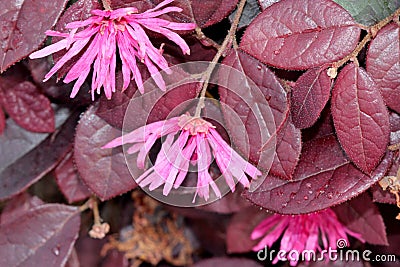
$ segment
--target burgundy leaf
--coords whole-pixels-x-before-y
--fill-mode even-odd
[[[173,116],[179,116],[191,108],[193,108],[197,101],[192,99],[196,98],[196,97],[202,84],[192,79],[191,75],[187,73],[178,67],[172,67],[171,69],[173,73],[170,75],[163,75],[164,80],[167,85],[172,85],[164,92],[159,89],[152,80],[148,80],[149,87],[145,83],[145,88],[149,88],[149,92],[142,95],[138,93],[134,97],[130,99],[129,105],[124,115],[124,131],[129,131],[150,123],[166,119]],[[187,81],[185,83],[178,85],[181,81]]]
[[[373,200],[375,202],[392,204],[396,204],[396,198],[394,194],[390,193],[389,189],[383,190],[381,186],[377,182],[371,189]],[[390,145],[400,144],[400,115],[394,112],[391,112],[389,117],[390,121],[391,134],[390,137]],[[392,162],[393,163],[388,171],[385,176],[397,176],[398,171],[400,167],[400,160],[399,155],[397,152]]]
[[[205,205],[196,207],[197,209],[209,211],[218,213],[227,214],[237,212],[250,206],[251,205],[246,199],[241,196],[242,190],[243,192],[243,187],[239,187],[237,186],[234,193],[230,193],[226,195],[222,198],[210,204]]]
[[[250,207],[235,214],[232,218],[227,228],[227,235],[226,239],[227,245],[227,253],[243,253],[251,251],[253,247],[257,244],[257,241],[250,238],[252,232],[257,225],[269,214],[264,211],[260,211],[257,207]],[[248,219],[251,218],[251,220]]]
[[[391,23],[379,31],[375,38],[371,42],[367,54],[366,69],[381,90],[384,99],[388,107],[400,113],[400,59],[400,26],[395,23]]]
[[[5,115],[2,109],[1,108],[0,106],[0,135],[2,134],[5,128],[6,120]]]
[[[320,117],[317,121],[312,127],[305,129],[302,130],[302,139],[304,142],[312,140],[312,139],[326,136],[331,135],[335,133],[334,128],[331,112],[330,106],[328,104],[322,112]]]
[[[226,125],[234,143],[243,154],[245,154],[247,142],[246,138],[248,137],[250,146],[249,159],[253,162],[259,162],[259,166],[268,171],[273,159],[270,150],[266,149],[259,153],[260,149],[270,140],[273,147],[274,145],[272,139],[276,139],[277,132],[282,129],[289,113],[289,106],[286,92],[278,81],[275,75],[263,64],[239,50],[233,49],[228,56],[224,59],[222,63],[232,68],[222,68],[219,72],[219,82],[224,86],[219,86],[220,101],[226,104],[221,107],[223,112]],[[240,124],[244,124],[246,130],[245,134],[237,129]],[[266,130],[270,135],[268,140],[262,135]],[[247,76],[248,81],[242,77],[239,73]],[[236,116],[240,116],[240,121],[237,120]]]
[[[164,43],[163,49],[164,51],[163,55],[169,63],[173,65],[190,62],[197,61],[212,61],[212,60],[216,53],[216,49],[212,46],[208,44],[206,40],[200,40],[192,36],[188,36],[184,39],[188,45],[190,49],[190,55],[184,55],[179,47],[174,43],[167,41],[163,39],[157,40],[156,45],[160,46]],[[198,73],[200,64],[189,64],[182,66],[186,72],[190,73]],[[196,69],[192,69],[193,66]],[[209,45],[202,44],[204,43]]]
[[[246,52],[260,60],[275,67],[289,69],[307,69],[336,61],[344,57],[353,51],[358,42],[360,34],[360,29],[347,11],[337,4],[329,0],[286,0],[272,5],[263,11],[248,27],[241,41],[240,47]]]
[[[389,246],[373,246],[374,252],[377,254],[392,254],[396,255],[398,260],[400,253],[400,237],[399,220],[393,219],[398,215],[399,211],[396,207],[395,209],[390,205],[380,205],[379,208],[380,213],[384,216],[384,221],[386,228],[387,237]],[[398,261],[392,261],[386,263],[389,263],[382,266],[396,267]]]
[[[1,227],[0,234],[0,266],[39,266],[45,264],[49,267],[55,267],[64,266],[73,248],[74,243],[77,238],[80,225],[80,214],[78,208],[59,204],[48,204],[32,208],[24,213],[17,219]]]
[[[137,90],[137,85],[132,81],[124,92],[117,90],[113,94],[112,98],[109,101],[104,94],[100,97],[98,109],[97,109],[95,114],[112,126],[118,128],[122,129],[123,125],[124,117],[130,101],[133,96]],[[122,73],[118,72],[116,76],[116,88],[120,88],[122,84]],[[140,71],[144,74],[143,79],[145,82],[149,77],[148,72]],[[138,66],[142,68],[142,65]]]
[[[55,169],[55,177],[58,185],[61,191],[64,195],[69,203],[71,203],[82,200],[88,198],[91,194],[86,185],[84,185],[74,165],[73,158],[73,153],[74,152],[70,151],[59,164]]]
[[[355,164],[363,171],[367,173],[371,173],[378,163],[385,152],[389,139],[389,115],[378,88],[374,82],[364,70],[353,63],[350,63],[341,70],[335,83],[332,93],[332,102],[331,109],[336,132],[340,142],[346,153]]]
[[[27,0],[22,1],[16,0],[8,0],[6,1],[1,1],[0,6],[1,13],[0,18],[1,31],[0,32],[0,73],[35,50],[46,39],[45,31],[51,29],[64,9],[68,0],[47,0],[43,1]]]
[[[297,129],[291,121],[291,119],[288,119],[283,129],[279,132],[278,137],[275,156],[270,170],[270,174],[288,180],[292,179],[293,173],[298,163],[301,151],[301,133],[299,129]]]
[[[87,231],[81,231],[79,237],[76,242],[75,246],[80,264],[80,267],[88,267],[101,266],[104,258],[100,256],[102,248],[107,242],[106,238],[101,240],[91,238],[87,233]],[[114,266],[117,267],[123,267],[121,266]]]
[[[373,185],[370,190],[372,194],[372,198],[373,202],[379,203],[390,204],[396,205],[396,198],[394,194],[390,193],[390,191],[388,190],[383,190],[381,186],[378,184]]]
[[[14,80],[14,76],[8,76],[4,77],[0,77],[0,88],[3,96],[0,100],[1,103],[11,118],[22,127],[33,132],[53,132],[55,129],[54,112],[51,106],[49,99],[41,93],[35,85],[28,81],[22,81]]]
[[[44,140],[49,136],[49,134],[41,133],[35,133],[27,131],[20,127],[11,119],[6,119],[6,127],[3,135],[0,135],[0,172],[9,166],[16,162],[27,153],[32,150],[36,147]],[[67,109],[63,108],[55,108],[56,112],[56,126],[58,127],[63,124],[70,115],[70,113]]]
[[[365,241],[371,244],[384,245],[389,245],[387,239],[386,235],[386,231],[384,223],[380,213],[377,207],[372,203],[371,199],[368,194],[362,194],[362,195],[334,208],[334,210],[337,215],[342,223],[343,223],[351,230],[361,234]]]
[[[372,196],[374,202],[392,204],[396,204],[396,198],[394,194],[390,193],[390,189],[388,188],[385,190],[381,187],[379,183],[376,183],[375,185],[371,187]],[[393,163],[388,171],[385,176],[392,176],[396,177],[399,169],[400,167],[400,160],[398,155],[395,155],[397,156],[393,159]]]
[[[217,258],[213,258],[200,261],[193,265],[193,267],[216,267],[214,266],[223,267],[245,267],[243,266],[250,267],[259,267],[263,266],[259,263],[255,261],[249,259],[241,258],[237,258],[219,257],[215,257]]]
[[[101,267],[127,267],[131,266],[129,263],[129,261],[123,252],[117,251],[119,250],[114,249],[114,250],[109,251],[105,259],[101,261],[103,262],[102,263]]]
[[[79,260],[76,249],[74,248],[73,248],[69,257],[65,265],[65,267],[79,267],[81,266]]]
[[[253,192],[249,192],[245,191],[244,195],[252,202],[264,208],[283,214],[299,214],[313,212],[339,204],[363,192],[384,176],[392,160],[392,153],[388,153],[371,177],[363,173],[350,162],[345,156],[340,146],[335,137],[332,135],[308,141],[304,143],[300,160],[295,170],[292,181],[286,181],[271,175],[267,176],[262,185]]]
[[[326,69],[320,68],[315,68],[309,70],[302,75],[297,81],[291,92],[291,110],[292,120],[295,126],[301,129],[310,127],[316,122],[329,99],[331,86],[332,86],[332,81],[326,72]]]
[[[202,212],[197,209],[189,209],[185,208],[190,215],[193,215],[193,211],[196,213],[194,218],[187,218],[187,225],[189,225],[195,236],[196,236],[202,247],[213,255],[226,255],[226,228],[230,218],[230,216],[207,212]]]
[[[38,197],[29,195],[29,193],[25,192],[16,196],[9,201],[6,205],[2,211],[0,215],[0,225],[5,225],[10,222],[18,218],[25,213],[31,209],[35,207],[37,207],[44,204],[44,202],[39,198]]]
[[[73,83],[66,84],[57,82],[57,78],[53,76],[45,82],[43,82],[45,76],[50,70],[53,64],[46,58],[41,58],[37,59],[30,59],[26,62],[26,66],[29,70],[34,81],[37,86],[40,87],[41,91],[51,99],[58,103],[70,103],[73,107],[86,106],[92,103],[91,96],[88,92],[90,91],[89,82],[85,81],[78,93],[74,98],[70,98],[70,93],[73,87]]]
[[[125,92],[116,92],[112,99],[108,100],[103,96],[100,100],[99,108],[96,112],[97,115],[111,125],[118,128],[122,128],[124,122],[128,122],[138,127],[142,126],[146,123],[162,120],[167,118],[173,110],[177,112],[177,106],[182,112],[191,104],[189,100],[195,98],[200,88],[200,83],[186,83],[172,88],[168,88],[166,92],[162,92],[157,88],[152,87],[154,84],[152,80],[146,80],[150,77],[148,73],[142,71],[145,83],[145,88],[150,88],[151,92],[146,93],[142,95],[138,93],[134,98],[137,87],[132,82]],[[190,74],[177,67],[172,67],[173,74],[169,75],[162,74],[166,85],[173,85],[179,83],[181,80],[190,79]],[[117,75],[117,85],[122,82],[122,78],[120,74]],[[138,67],[143,70],[142,66]]]
[[[196,22],[197,26],[204,28],[212,25],[227,17],[236,6],[239,0],[202,0],[176,0],[170,6],[177,6],[183,9],[181,13],[176,12],[165,15],[167,20],[181,22]],[[112,7],[115,8],[126,7],[130,6],[138,8],[139,12],[143,12],[151,8],[154,8],[161,0],[154,1],[148,0],[111,0]]]
[[[400,143],[400,115],[394,112],[391,112],[390,115],[389,119],[391,132],[390,135],[390,144],[392,145]]]
[[[0,201],[11,197],[23,191],[37,181],[54,168],[63,157],[70,149],[73,138],[78,113],[76,112],[58,129],[57,133],[50,135],[36,147],[20,157],[15,158],[10,164],[5,166],[5,168],[0,170]]]
[[[75,162],[82,179],[89,188],[102,200],[106,200],[133,189],[137,186],[133,177],[139,174],[137,173],[131,174],[126,164],[135,164],[136,160],[128,154],[124,155],[121,148],[113,149],[102,149],[101,147],[115,138],[121,136],[121,131],[114,128],[96,115],[96,107],[92,106],[83,115],[78,125],[75,138],[74,155]]]

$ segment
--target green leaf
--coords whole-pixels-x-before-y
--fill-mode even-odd
[[[358,23],[369,26],[375,24],[381,20],[392,14],[397,9],[400,7],[400,0],[333,0],[340,5],[349,12]]]

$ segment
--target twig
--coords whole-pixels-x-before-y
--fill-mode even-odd
[[[101,219],[99,212],[97,199],[96,198],[92,198],[92,206],[94,221],[94,225],[100,225],[102,220]]]
[[[210,64],[202,76],[204,80],[201,92],[200,93],[199,101],[197,105],[195,113],[195,117],[200,117],[202,108],[204,108],[205,94],[206,93],[210,78],[216,65],[228,46],[228,45],[232,45],[236,32],[240,19],[242,13],[246,2],[246,0],[240,0],[237,8],[237,12],[235,16],[232,24],[229,30],[227,35],[224,40]]]
[[[199,40],[205,45],[211,46],[217,49],[217,50],[220,49],[221,46],[216,42],[210,38],[207,37],[202,31],[200,27],[196,27],[195,30],[195,37]]]
[[[379,31],[393,20],[398,20],[398,18],[400,14],[400,8],[399,8],[391,15],[380,21],[376,24],[368,28],[367,27],[368,33],[356,47],[351,53],[342,59],[336,62],[332,63],[332,68],[336,69],[336,70],[342,66],[348,61],[352,59],[357,57],[360,52],[369,41],[374,38]]]

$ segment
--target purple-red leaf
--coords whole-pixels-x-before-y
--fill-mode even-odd
[[[332,99],[331,110],[336,132],[340,142],[346,153],[355,164],[363,171],[368,174],[372,172],[379,162],[385,152],[389,139],[389,115],[381,95],[377,86],[365,70],[359,67],[354,63],[350,63],[343,68],[339,74],[334,86],[332,93]]]
[[[175,12],[165,15],[166,20],[181,22],[195,22],[198,26],[202,28],[210,26],[220,21],[229,15],[232,10],[236,7],[238,0],[198,0],[176,0],[170,6],[177,6],[183,9],[181,13]],[[111,0],[111,6],[114,8],[127,7],[129,6],[138,8],[139,12],[143,12],[151,8],[154,8],[161,0],[154,1],[146,0]]]
[[[26,154],[37,146],[49,136],[49,134],[41,133],[35,133],[27,131],[19,126],[11,119],[6,119],[6,127],[3,135],[0,135],[0,172],[9,166],[16,162]],[[65,108],[56,108],[56,126],[58,127],[66,121],[70,114]]]
[[[309,70],[302,75],[297,81],[291,92],[291,112],[293,124],[298,128],[302,129],[310,127],[316,122],[329,99],[331,86],[332,86],[332,81],[326,72],[326,69],[320,68],[315,68]]]
[[[5,128],[6,122],[5,114],[4,113],[2,109],[1,108],[0,106],[0,135],[2,134]]]
[[[365,191],[373,184],[383,177],[390,165],[392,158],[392,153],[388,153],[375,171],[372,176],[366,175],[353,165],[350,160],[346,158],[334,135],[324,137],[315,139],[304,143],[300,160],[295,170],[292,181],[288,181],[269,175],[258,189],[253,192],[245,192],[245,196],[255,204],[272,211],[284,214],[297,214],[313,212],[335,205],[339,204]]]
[[[302,139],[304,142],[312,140],[312,139],[326,136],[331,135],[335,133],[334,128],[330,107],[326,106],[324,110],[322,111],[321,116],[313,126],[302,131]]]
[[[37,146],[19,157],[15,157],[9,164],[5,165],[4,169],[0,169],[0,200],[9,198],[23,191],[37,181],[54,168],[63,157],[70,149],[73,138],[78,113],[75,113],[63,124],[55,134],[49,136]],[[17,142],[20,141],[17,137]]]
[[[44,204],[44,202],[39,198],[35,196],[30,196],[29,193],[25,192],[16,196],[9,201],[7,203],[0,215],[0,225],[4,225],[16,219],[28,211],[33,208]]]
[[[70,105],[75,107],[86,106],[92,103],[91,96],[89,92],[90,90],[89,82],[87,81],[83,84],[77,95],[72,99],[70,97],[70,93],[74,85],[73,83],[66,84],[57,82],[57,78],[53,76],[45,82],[43,82],[45,76],[50,70],[53,64],[48,58],[41,58],[37,59],[30,59],[26,62],[26,66],[29,70],[32,78],[35,84],[39,87],[43,93],[55,102],[60,103],[69,103]]]
[[[377,207],[372,203],[371,199],[368,194],[362,194],[362,195],[334,208],[334,210],[341,222],[343,222],[349,229],[353,231],[361,234],[365,241],[371,244],[382,245],[389,245],[387,240],[385,226],[383,219]]]
[[[375,38],[371,42],[367,54],[366,69],[380,89],[386,104],[392,109],[400,113],[400,33],[400,26],[395,23],[391,23],[379,31]]]
[[[242,190],[243,192],[243,187],[236,186],[235,192],[227,194],[223,198],[216,201],[210,204],[205,205],[196,207],[198,209],[208,211],[225,214],[234,213],[246,208],[251,205],[246,199],[241,196]]]
[[[137,85],[132,81],[124,92],[117,90],[109,101],[104,94],[102,95],[99,101],[99,105],[95,114],[112,126],[122,129],[123,125],[124,117],[130,101],[133,96],[137,90]],[[118,72],[116,76],[116,87],[121,89],[122,81],[122,73]],[[148,72],[143,72],[143,80],[146,81],[149,77]]]
[[[266,9],[250,24],[243,37],[240,46],[245,51],[263,62],[279,68],[292,69],[307,69],[336,61],[351,53],[357,44],[360,34],[360,29],[348,12],[337,4],[329,0],[289,0],[276,3]]]
[[[257,244],[257,241],[251,239],[251,234],[255,227],[268,215],[265,211],[261,211],[256,207],[249,207],[235,214],[232,218],[227,228],[226,240],[227,250],[228,253],[243,253],[251,251],[253,247]]]
[[[0,230],[0,266],[17,266],[21,267],[26,266],[39,266],[45,264],[49,267],[55,267],[64,266],[73,248],[74,243],[77,238],[80,225],[80,214],[78,208],[59,204],[48,204],[32,208],[14,220],[2,226]]]
[[[67,262],[66,261],[65,267],[79,267],[81,266],[79,260],[77,252],[75,248],[73,248]]]
[[[45,31],[51,29],[64,9],[68,0],[46,0],[42,1],[28,0],[19,1],[19,0],[0,1],[0,23],[1,27],[0,36],[0,73],[35,50],[46,39]]]
[[[400,143],[400,115],[394,112],[391,112],[390,115],[389,119],[391,132],[390,135],[390,143],[391,145],[398,144]]]
[[[111,100],[107,100],[105,96],[101,98],[96,114],[112,126],[122,128],[124,121],[124,117],[128,116],[126,121],[134,121],[137,127],[142,126],[146,123],[162,120],[167,118],[171,111],[178,107],[183,110],[190,104],[190,100],[196,97],[201,83],[188,83],[182,84],[173,88],[168,88],[166,92],[162,92],[157,89],[153,90],[151,79],[144,83],[146,88],[151,88],[152,91],[143,95],[138,95],[134,97],[137,88],[135,84],[131,83],[125,92],[116,92]],[[172,67],[173,74],[169,75],[163,75],[164,80],[167,85],[178,84],[181,80],[190,79],[190,74],[177,67]],[[148,72],[142,72],[144,82],[150,77]],[[122,76],[119,72],[117,75],[117,85],[122,82]],[[139,69],[144,70],[142,64]],[[130,103],[134,100],[134,104]]]
[[[59,187],[61,191],[64,195],[69,203],[71,203],[82,200],[88,198],[91,194],[86,185],[84,185],[74,165],[73,158],[73,153],[74,152],[70,151],[59,164],[54,171],[56,180]]]
[[[286,122],[285,126],[278,134],[276,150],[275,156],[270,170],[270,174],[288,180],[292,179],[293,173],[298,163],[301,151],[301,134],[300,130],[296,128],[289,118]]]
[[[383,190],[381,186],[378,184],[373,185],[370,190],[372,194],[372,198],[373,202],[381,203],[390,204],[396,205],[396,198],[394,194],[390,193],[391,192],[387,189],[388,190]],[[399,165],[397,164],[396,164],[398,169]]]
[[[95,114],[96,107],[92,106],[85,112],[78,125],[75,138],[74,155],[75,162],[82,179],[89,188],[102,200],[106,200],[128,191],[136,187],[137,185],[134,180],[133,175],[137,175],[140,173],[133,173],[131,174],[126,164],[135,164],[136,160],[130,155],[124,155],[121,148],[109,149],[102,149],[101,147],[122,134],[121,130],[115,129]]]
[[[24,81],[14,80],[14,76],[7,76],[5,77],[0,77],[0,90],[2,90],[2,97],[0,101],[5,110],[14,121],[22,127],[33,132],[53,132],[55,128],[54,112],[51,106],[49,99],[41,93],[35,85],[28,81]]]
[[[228,56],[224,59],[222,63],[232,68],[225,67],[220,69],[219,74],[219,83],[225,86],[219,86],[219,92],[221,101],[225,104],[221,108],[224,114],[225,122],[233,142],[243,154],[250,148],[249,159],[253,162],[259,162],[259,166],[265,170],[269,170],[273,159],[270,149],[266,149],[259,153],[260,149],[269,141],[275,151],[274,141],[278,132],[282,129],[289,113],[289,106],[286,92],[273,73],[263,64],[256,59],[246,54],[239,50],[233,49]],[[246,133],[238,130],[239,123],[245,125]],[[247,136],[250,147],[246,149],[247,143]],[[269,133],[269,136],[262,136],[265,132]],[[241,118],[237,121],[237,116]]]

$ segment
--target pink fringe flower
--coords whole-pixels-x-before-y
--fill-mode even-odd
[[[356,238],[363,242],[365,242],[361,235],[350,230],[339,221],[335,213],[330,208],[317,213],[300,215],[285,215],[275,214],[266,218],[255,228],[251,234],[251,239],[255,240],[263,237],[256,246],[253,247],[253,251],[259,251],[268,247],[270,248],[280,237],[283,234],[280,245],[280,249],[286,253],[285,258],[289,260],[291,266],[296,266],[299,259],[291,258],[289,255],[290,251],[294,251],[301,256],[303,251],[312,251],[316,253],[329,248],[335,250],[340,241],[344,241],[345,246],[350,243],[347,238],[347,234]],[[304,257],[306,261],[311,261],[311,255],[307,253]],[[279,261],[278,256],[271,262],[275,264]],[[320,247],[319,242],[320,237],[322,241],[323,248]]]
[[[145,187],[149,185],[149,190],[153,190],[164,184],[163,193],[166,197],[174,187],[176,189],[182,184],[189,170],[189,163],[193,163],[197,164],[198,177],[196,190],[193,203],[197,195],[207,201],[209,197],[209,185],[212,188],[216,196],[220,198],[222,194],[215,182],[210,175],[208,170],[214,156],[217,164],[229,187],[232,192],[235,190],[235,184],[234,177],[245,187],[249,187],[249,181],[246,174],[254,179],[262,173],[259,170],[245,160],[226,143],[214,128],[212,124],[200,118],[190,116],[185,114],[178,117],[174,117],[165,121],[158,121],[139,128],[106,144],[103,148],[111,148],[127,144],[133,144],[126,152],[132,154],[138,152],[137,165],[139,169],[144,169],[145,161],[146,156],[157,139],[165,137],[164,141],[155,162],[154,166],[145,171],[136,181],[141,187]]]
[[[144,28],[162,34],[179,46],[184,54],[189,54],[190,50],[185,41],[177,34],[170,30],[192,30],[196,27],[194,23],[175,23],[156,17],[171,12],[182,12],[181,8],[172,6],[163,8],[174,0],[165,0],[153,8],[141,13],[134,7],[124,8],[113,10],[91,10],[92,16],[86,20],[67,23],[66,28],[71,30],[69,34],[50,30],[45,33],[49,36],[63,37],[64,39],[31,54],[31,59],[44,57],[64,49],[68,50],[65,54],[46,75],[44,81],[46,81],[59,70],[64,64],[75,56],[82,52],[83,54],[66,75],[63,82],[68,83],[77,79],[71,94],[71,98],[75,97],[90,71],[93,62],[93,72],[91,90],[93,100],[95,90],[99,94],[102,86],[106,96],[109,100],[115,90],[116,55],[117,47],[122,63],[123,84],[122,92],[128,87],[132,76],[141,92],[144,92],[142,78],[136,62],[137,59],[144,63],[160,89],[165,91],[165,84],[158,70],[165,70],[168,74],[168,63],[162,55],[161,49],[156,49],[145,32]],[[78,32],[79,27],[84,29]]]

